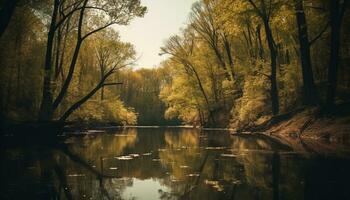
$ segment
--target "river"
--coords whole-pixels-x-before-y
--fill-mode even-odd
[[[278,140],[262,135],[255,134],[249,135],[231,135],[224,131],[201,131],[197,129],[183,128],[128,128],[124,129],[108,129],[104,134],[97,131],[92,131],[67,137],[67,133],[61,136],[61,142],[51,145],[24,143],[17,145],[11,143],[15,143],[11,137],[5,137],[6,145],[2,145],[1,168],[1,193],[0,199],[141,199],[149,200],[156,199],[190,199],[199,200],[234,199],[255,200],[350,199],[350,157],[346,152],[318,153],[302,151],[297,151],[290,146]]]

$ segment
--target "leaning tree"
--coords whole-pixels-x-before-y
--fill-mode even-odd
[[[48,121],[52,120],[55,112],[67,94],[67,92],[73,78],[80,50],[84,41],[91,36],[113,25],[127,25],[134,17],[142,17],[146,11],[146,7],[142,6],[139,0],[116,0],[112,1],[104,0],[53,0],[52,11],[48,28],[46,50],[44,69],[44,76],[42,96],[42,100],[39,113],[39,121]],[[74,39],[75,43],[71,55],[65,55],[70,59],[68,63],[68,70],[67,74],[64,78],[62,86],[58,90],[57,96],[53,97],[53,74],[55,74],[55,68],[53,62],[54,58],[63,54],[60,53],[54,54],[55,48],[65,45],[58,44],[64,40],[57,40],[57,37],[62,37],[62,34],[70,34]],[[106,72],[104,77],[94,90],[85,97],[89,98],[100,89],[104,82],[119,66],[113,66],[110,70]],[[70,110],[74,110],[87,100],[83,99],[80,103],[74,105],[59,119],[65,120],[70,112]],[[62,33],[63,27],[68,27],[68,31]],[[60,50],[64,53],[64,48]]]

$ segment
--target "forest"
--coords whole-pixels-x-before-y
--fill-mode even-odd
[[[211,127],[232,127],[240,129],[257,124],[261,124],[281,115],[302,109],[316,108],[323,116],[337,115],[337,105],[349,103],[350,93],[350,29],[346,28],[350,26],[349,4],[347,0],[250,0],[246,1],[234,0],[201,0],[193,4],[186,25],[182,27],[178,34],[169,37],[159,51],[159,56],[167,58],[157,68],[145,69],[133,69],[138,60],[134,45],[127,42],[123,42],[118,33],[118,26],[126,26],[133,20],[147,15],[147,8],[138,0],[105,1],[101,0],[1,0],[0,43],[0,91],[1,121],[5,123],[22,122],[48,122],[52,121],[103,124],[136,125],[189,125]]]
[[[238,199],[251,200],[327,200],[350,199],[350,0],[0,0],[0,168],[1,186],[0,199],[34,199],[71,200],[75,199],[214,200]],[[157,63],[152,68],[145,60]]]

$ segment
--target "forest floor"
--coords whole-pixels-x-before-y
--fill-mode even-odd
[[[349,105],[338,106],[336,115],[331,116],[321,115],[319,114],[319,110],[315,109],[305,109],[294,113],[283,119],[265,126],[264,133],[272,137],[278,138],[292,146],[296,150],[314,152],[329,152],[343,150],[350,153],[350,118]]]

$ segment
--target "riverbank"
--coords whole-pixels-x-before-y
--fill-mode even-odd
[[[330,116],[322,114],[319,109],[315,108],[301,109],[295,111],[287,114],[281,115],[257,125],[245,129],[244,131],[255,132],[260,132],[269,136],[277,139],[291,147],[296,151],[321,152],[337,152],[341,149],[348,151],[350,144],[350,113],[349,104],[337,105],[336,114]]]
[[[311,139],[322,140],[327,140],[337,142],[349,142],[350,128],[350,115],[339,115],[330,117],[324,116],[318,116],[316,109],[307,109],[294,115],[289,119],[285,120],[270,126],[266,131],[267,134],[274,135],[286,136],[291,137],[298,137]]]

